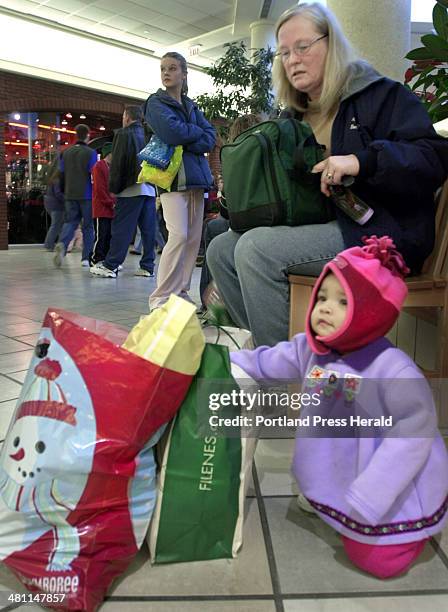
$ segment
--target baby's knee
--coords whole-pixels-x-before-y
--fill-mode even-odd
[[[371,545],[360,543],[343,536],[342,539],[346,553],[352,563],[362,570],[380,579],[387,579],[399,576],[407,571],[423,551],[427,539],[421,541],[392,545]]]

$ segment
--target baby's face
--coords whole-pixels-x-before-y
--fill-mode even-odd
[[[345,320],[347,312],[347,300],[346,295],[340,283],[334,274],[331,273],[326,276],[321,285],[318,292],[315,305],[311,314],[311,327],[316,335],[325,337],[334,333],[341,327]]]

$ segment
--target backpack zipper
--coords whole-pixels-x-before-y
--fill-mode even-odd
[[[275,174],[275,171],[273,165],[273,161],[274,155],[273,146],[270,140],[262,133],[258,133],[254,134],[260,142],[265,152],[267,151],[267,164],[270,172],[271,178],[272,183],[274,191],[274,196],[278,204],[282,204],[282,202],[279,188]]]

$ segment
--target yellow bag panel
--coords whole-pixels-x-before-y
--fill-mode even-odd
[[[198,319],[196,315],[196,306],[173,294],[165,304],[140,320],[132,329],[123,345],[124,348],[160,366],[185,374],[194,375],[198,370],[205,345],[205,339]]]
[[[144,161],[142,163],[142,168],[137,180],[138,183],[150,183],[166,190],[170,191],[172,183],[178,172],[182,159],[183,148],[179,144],[175,149],[169,165],[166,170],[162,170],[151,165]]]

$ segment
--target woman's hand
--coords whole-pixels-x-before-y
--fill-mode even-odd
[[[312,173],[321,173],[321,190],[326,196],[330,196],[329,185],[338,185],[342,183],[342,178],[345,176],[358,176],[360,169],[360,165],[356,156],[352,154],[348,155],[340,156],[332,156],[315,165],[312,170]]]

